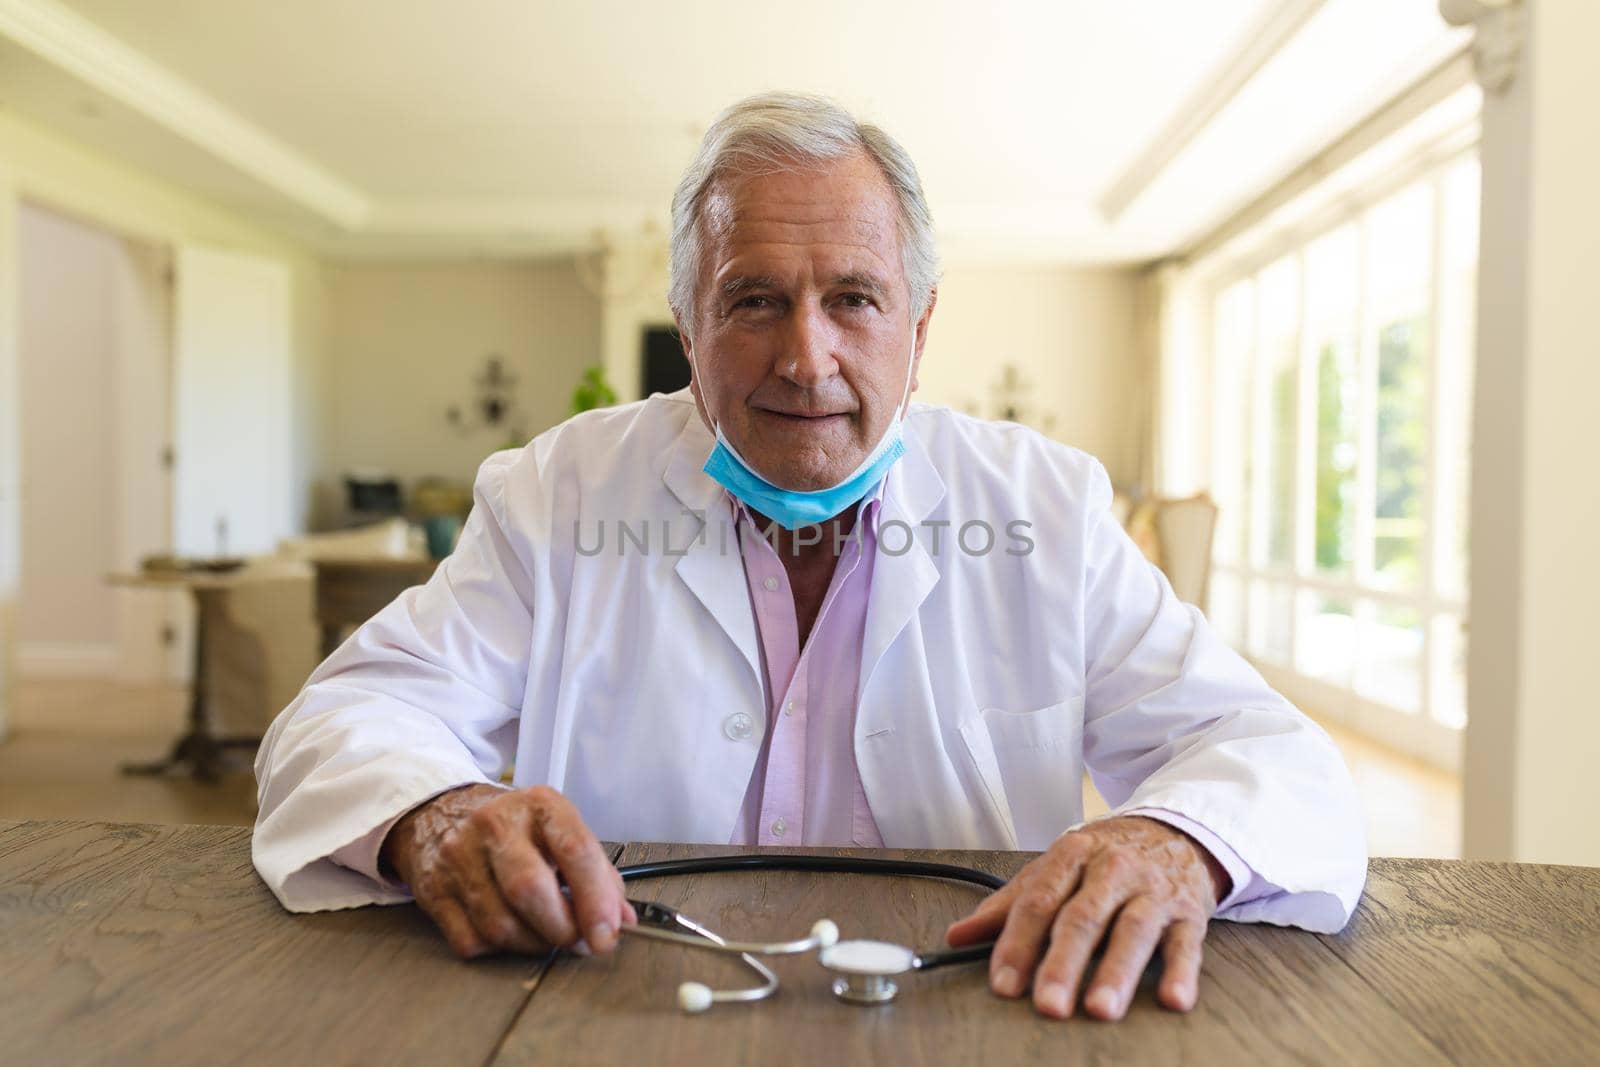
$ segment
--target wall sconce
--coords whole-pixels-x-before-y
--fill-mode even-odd
[[[1053,414],[1039,410],[1033,399],[1035,388],[1024,378],[1016,363],[1006,363],[1001,369],[999,377],[991,387],[994,400],[989,418],[1022,423],[1047,434],[1053,431],[1056,420]],[[982,416],[980,405],[969,399],[964,408],[968,414]]]
[[[447,412],[447,421],[463,433],[485,428],[498,428],[510,421],[516,410],[514,390],[519,378],[506,371],[501,356],[495,354],[488,357],[484,372],[476,378],[478,394],[465,413],[460,405],[450,407]]]

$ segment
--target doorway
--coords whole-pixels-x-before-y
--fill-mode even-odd
[[[117,233],[24,199],[17,210],[20,455],[20,572],[16,630],[18,674],[24,678],[102,678],[126,681],[182,680],[186,672],[179,647],[188,618],[182,596],[113,589],[108,575],[136,569],[143,556],[168,550],[172,543],[172,480],[170,466],[173,304],[171,250],[164,245]]]

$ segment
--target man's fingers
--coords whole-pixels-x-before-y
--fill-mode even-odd
[[[492,873],[506,901],[531,930],[548,944],[566,947],[574,943],[579,936],[573,909],[563,893],[555,873],[526,834],[531,821],[524,819],[516,830],[489,842],[487,850]]]
[[[1016,892],[1017,881],[1013,880],[981,901],[969,915],[953,923],[947,928],[946,939],[951,946],[956,947],[994,938],[1004,926],[1005,918]]]
[[[410,825],[417,834],[401,838],[395,855],[406,852],[409,884],[460,955],[473,956],[497,948],[543,953],[553,946],[572,947],[580,943],[601,953],[616,947],[619,929],[638,920],[626,901],[619,873],[570,802],[548,786],[529,789],[472,793],[471,788],[448,792],[422,806]],[[428,908],[426,901],[451,901]]]
[[[1087,962],[1104,935],[1112,916],[1135,891],[1123,862],[1108,857],[1085,872],[1082,885],[1053,918],[1050,928],[1051,944],[1035,978],[1033,998],[1035,1006],[1041,1013],[1059,1018],[1069,1017],[1072,1013]]]
[[[625,899],[620,876],[604,850],[572,805],[551,790],[553,800],[535,813],[535,836],[544,853],[559,870],[570,888],[571,900],[581,936],[593,951],[606,952],[615,947]]]
[[[493,878],[489,877],[465,887],[458,898],[479,937],[494,948],[530,954],[541,955],[549,951],[550,944],[526,924],[507,900]]]
[[[446,897],[425,901],[419,898],[418,904],[427,913],[444,935],[452,951],[461,959],[470,959],[490,951],[491,946],[484,942],[460,905],[450,898]]]
[[[1205,922],[1195,919],[1179,919],[1168,927],[1162,940],[1163,974],[1158,987],[1158,999],[1166,1008],[1187,1013],[1196,1003],[1206,927]]]
[[[1075,889],[1082,867],[1081,859],[1072,855],[1051,858],[1053,862],[1037,868],[1021,883],[1013,899],[990,960],[990,981],[992,990],[1000,996],[1015,997],[1023,993],[1033,973],[1045,940],[1063,904]]]
[[[1106,951],[1097,968],[1084,999],[1085,1011],[1097,1018],[1108,1021],[1120,1019],[1128,1008],[1140,977],[1154,953],[1168,922],[1168,911],[1149,896],[1136,896],[1124,904],[1116,919]]]

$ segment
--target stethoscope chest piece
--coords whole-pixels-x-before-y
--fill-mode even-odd
[[[840,1000],[861,1005],[877,1005],[892,1001],[899,991],[894,977],[912,969],[916,964],[916,954],[907,947],[887,942],[868,940],[840,941],[819,952],[820,965],[838,974],[831,986],[832,991]]]
[[[762,957],[818,952],[819,963],[837,976],[830,987],[838,999],[858,1005],[880,1005],[893,1001],[899,991],[895,978],[912,970],[921,971],[989,958],[993,944],[974,945],[952,950],[919,953],[901,944],[863,939],[840,941],[838,927],[828,919],[817,919],[807,937],[781,942],[745,942],[726,939],[661,902],[629,900],[638,915],[639,923],[622,927],[625,933],[737,956],[762,979],[760,986],[718,991],[698,982],[685,982],[679,988],[678,1003],[685,1012],[700,1013],[717,1003],[761,1001],[778,991],[778,975],[760,961]],[[648,862],[618,868],[625,881],[651,877],[756,870],[783,870],[884,875],[952,880],[995,890],[1006,884],[1002,878],[970,868],[929,862],[858,857],[759,853]]]

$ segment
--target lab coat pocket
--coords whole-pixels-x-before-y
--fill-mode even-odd
[[[993,801],[1006,818],[1017,849],[1043,850],[1064,830],[1082,818],[1082,774],[1081,751],[1083,699],[1080,695],[1027,712],[987,707],[962,726],[961,732]]]

